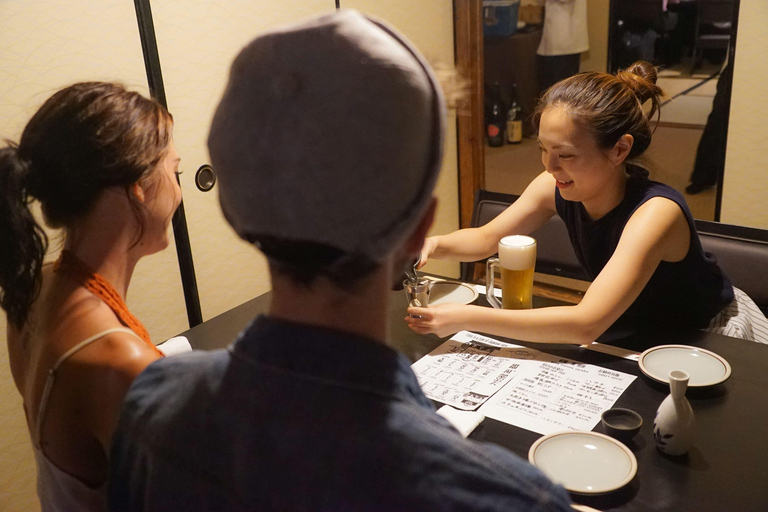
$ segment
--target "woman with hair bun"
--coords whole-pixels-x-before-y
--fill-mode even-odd
[[[534,116],[545,169],[510,207],[487,225],[428,238],[422,250],[421,265],[431,258],[476,261],[496,253],[499,240],[507,235],[532,233],[556,213],[565,221],[576,254],[586,273],[593,281],[579,305],[526,310],[504,310],[449,304],[425,308],[409,308],[408,324],[413,331],[447,336],[463,329],[529,341],[577,344],[591,343],[610,328],[636,330],[675,328],[706,328],[725,324],[722,311],[734,300],[734,290],[712,255],[703,253],[691,214],[681,194],[666,185],[647,179],[649,174],[639,159],[651,143],[651,119],[658,110],[663,91],[656,85],[656,69],[648,62],[638,62],[614,75],[603,73],[583,73],[564,79],[545,91]],[[751,300],[737,289],[737,300]],[[648,115],[643,109],[644,103],[651,103]]]
[[[109,447],[124,396],[133,378],[162,354],[154,347],[145,328],[128,310],[124,302],[133,270],[139,259],[168,247],[168,224],[182,197],[177,178],[179,158],[172,140],[172,117],[161,105],[115,83],[78,83],[59,91],[47,100],[26,125],[18,144],[11,143],[0,151],[0,303],[8,318],[8,345],[12,375],[23,400],[38,469],[38,493],[43,510],[106,510],[106,487]],[[64,231],[63,248],[59,259],[52,265],[43,263],[49,241],[29,208],[34,201],[39,202],[46,224]]]

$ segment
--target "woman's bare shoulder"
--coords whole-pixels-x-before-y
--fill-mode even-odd
[[[651,245],[658,254],[661,260],[673,262],[682,260],[688,252],[690,246],[691,230],[683,210],[676,202],[664,197],[654,197],[643,204],[635,211],[628,221],[622,234],[622,238],[642,240],[647,245]]]
[[[157,357],[155,352],[140,338],[121,323],[111,309],[98,298],[84,297],[73,308],[72,315],[62,324],[62,328],[68,331],[66,335],[74,344],[114,329],[121,329],[110,332],[99,338],[80,351],[79,359],[92,365],[120,371],[135,367],[138,361],[147,360],[149,355],[153,355],[149,362]],[[138,374],[139,370],[131,373]]]
[[[94,435],[103,447],[108,450],[112,431],[116,423],[125,394],[136,376],[150,364],[159,358],[158,354],[139,337],[129,332],[116,318],[112,318],[98,305],[86,301],[78,305],[78,310],[87,312],[87,319],[76,312],[66,325],[71,329],[74,346],[82,340],[97,336],[105,331],[116,328],[122,329],[106,333],[76,352],[68,361],[64,370],[67,376],[62,382],[77,383],[78,395],[74,400],[85,410],[91,411],[83,419],[86,430]]]
[[[104,303],[85,290],[74,286],[63,286],[57,281],[49,263],[43,271],[42,285],[38,296],[30,308],[24,326],[8,326],[7,341],[12,370],[18,381],[25,383],[30,378],[37,380],[40,375],[46,374],[68,351],[93,334],[114,327],[120,327],[120,322]]]
[[[49,338],[53,349],[59,357],[82,342],[110,330],[119,329],[96,339],[71,356],[73,361],[83,364],[83,368],[93,372],[118,372],[136,375],[150,362],[158,357],[156,353],[140,338],[127,330],[109,306],[100,299],[83,288],[72,289],[58,304],[59,312],[48,319],[51,326]]]

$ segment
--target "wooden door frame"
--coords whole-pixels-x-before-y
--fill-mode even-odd
[[[485,188],[484,155],[483,77],[483,43],[482,0],[454,0],[454,26],[455,60],[457,70],[468,82],[468,101],[457,111],[458,169],[460,228],[470,227],[476,190]]]

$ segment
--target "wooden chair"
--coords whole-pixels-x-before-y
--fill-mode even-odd
[[[763,312],[768,315],[768,231],[759,229],[699,220],[696,220],[696,226],[704,250],[713,254],[717,257],[718,264],[729,278],[732,284],[747,293]]]
[[[589,281],[574,252],[564,222],[556,215],[531,235],[537,240],[537,256],[535,272],[541,274],[584,281]],[[496,217],[520,196],[479,190],[476,194],[471,227],[478,227],[486,224]],[[570,302],[578,302],[583,294],[582,290],[572,290],[562,286],[549,284],[537,281],[534,286],[534,294],[556,298]],[[461,263],[461,279],[467,282],[485,282],[485,261]]]

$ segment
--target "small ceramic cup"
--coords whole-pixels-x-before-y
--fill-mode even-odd
[[[642,417],[636,412],[632,410],[623,408],[613,408],[605,411],[601,414],[602,427],[607,434],[623,442],[627,442],[635,435],[639,432],[643,422]]]

